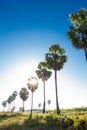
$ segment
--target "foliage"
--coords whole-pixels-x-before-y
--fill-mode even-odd
[[[38,107],[41,107],[41,103],[40,104],[39,102]]]
[[[3,101],[2,103],[3,107],[6,107],[7,105],[7,101]]]
[[[29,96],[29,93],[25,87],[23,89],[22,87],[19,93],[20,97],[23,101],[26,101]]]
[[[49,100],[47,102],[49,106],[51,104],[51,100]]]
[[[46,59],[48,66],[49,69],[57,70],[61,70],[63,67],[64,63],[65,63],[67,58],[66,58],[65,54],[65,50],[62,48],[61,48],[59,44],[55,44],[53,45],[49,48],[49,52],[47,53],[46,54]]]
[[[37,89],[38,85],[38,81],[36,77],[31,76],[28,80],[29,81],[27,85],[29,87],[27,88],[31,90],[31,92],[33,92]]]
[[[40,62],[38,65],[38,70],[36,70],[36,73],[39,79],[42,79],[43,82],[48,80],[49,79],[51,75],[51,71],[47,70],[47,63],[45,62]]]
[[[20,97],[23,101],[23,107],[22,111],[24,111],[24,102],[28,99],[29,95],[29,93],[25,87],[23,89],[22,87],[19,93]]]
[[[36,114],[38,113],[33,113],[31,117],[31,114],[24,112],[26,113],[0,113],[0,130],[20,130],[18,129],[25,130],[87,130],[87,111],[81,111],[79,114],[78,111],[72,110],[74,111],[63,110],[60,115],[55,115],[53,111],[51,113],[43,114],[40,113]],[[77,117],[78,114],[78,119]]]
[[[68,33],[68,37],[72,42],[73,46],[78,49],[84,49],[86,58],[87,61],[87,10],[85,9],[80,9],[78,12],[70,14],[69,17],[70,20],[73,25],[69,27]]]

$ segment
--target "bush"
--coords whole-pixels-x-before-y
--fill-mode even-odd
[[[72,119],[68,118],[61,118],[57,120],[57,128],[60,128],[65,129],[70,127],[74,127],[74,121]]]
[[[78,126],[77,125],[78,130],[87,130],[87,122],[84,120],[80,120]]]

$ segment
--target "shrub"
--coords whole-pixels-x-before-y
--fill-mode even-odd
[[[80,120],[78,126],[77,125],[78,130],[87,130],[87,122],[84,120]]]

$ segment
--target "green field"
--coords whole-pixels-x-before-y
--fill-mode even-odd
[[[0,116],[0,130],[87,130],[87,108],[80,108],[76,109],[66,109],[68,110],[63,109],[62,108],[61,113],[60,115],[56,115],[55,109],[54,111],[47,112],[46,114],[38,113],[33,113],[31,116],[31,114],[27,112],[21,113],[23,112],[6,113],[2,113],[1,111]]]

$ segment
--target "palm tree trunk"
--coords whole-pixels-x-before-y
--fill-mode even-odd
[[[58,97],[57,86],[57,70],[55,70],[55,86],[56,98],[56,108],[57,114],[60,114],[59,105],[58,101]]]
[[[45,81],[43,81],[44,93],[44,98],[43,109],[43,113],[45,113]]]
[[[50,110],[50,103],[49,105],[49,112]]]
[[[33,103],[33,93],[32,91],[31,102],[31,113],[32,115]]]
[[[24,100],[23,102],[23,113],[24,111]]]

